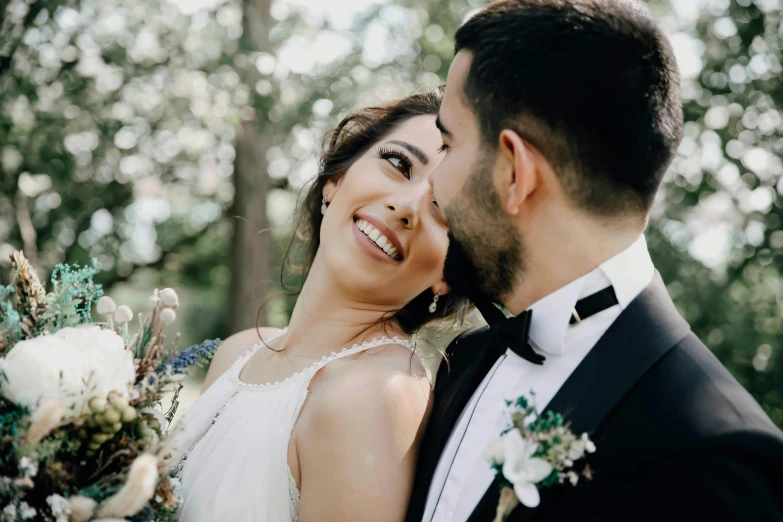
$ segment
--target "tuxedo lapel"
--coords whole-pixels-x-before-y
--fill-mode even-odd
[[[646,372],[688,334],[689,326],[676,310],[657,271],[653,281],[622,313],[567,380],[546,408],[565,417],[574,433],[586,432],[594,435],[613,408]],[[492,521],[499,497],[497,482],[494,482],[477,506],[469,521]],[[513,511],[508,520],[512,522],[525,522],[532,519],[537,510],[520,506]],[[557,486],[542,490],[541,504],[551,501],[562,489]]]
[[[488,522],[494,520],[496,514],[499,498],[500,478],[496,477],[487,489],[485,494],[476,506],[466,522]]]
[[[488,328],[483,328],[455,341],[447,352],[451,370],[445,363],[441,365],[437,376],[434,406],[420,451],[422,456],[417,471],[414,488],[406,520],[420,522],[423,516],[431,482],[442,453],[461,414],[475,391],[499,357],[486,341]]]
[[[639,379],[662,357],[690,332],[689,326],[675,308],[657,271],[653,281],[629,306],[600,340],[554,397],[546,409],[562,414],[570,421],[573,433],[594,433],[611,410]]]

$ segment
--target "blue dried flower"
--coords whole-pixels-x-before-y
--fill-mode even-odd
[[[158,368],[157,373],[165,373],[170,367],[172,374],[182,374],[187,373],[188,369],[193,366],[204,366],[209,364],[218,348],[222,344],[222,340],[218,339],[208,340],[188,348],[176,355],[165,364]]]

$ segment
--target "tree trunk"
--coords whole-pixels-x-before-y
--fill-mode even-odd
[[[230,265],[232,277],[229,298],[229,334],[256,326],[258,310],[263,303],[270,278],[270,268],[269,245],[271,245],[266,202],[270,184],[266,169],[266,154],[268,146],[259,122],[267,120],[265,115],[256,114],[254,118],[243,123],[237,137],[234,176],[235,195],[231,216],[234,222]],[[247,53],[271,50],[271,45],[268,35],[271,24],[270,10],[271,0],[243,0],[243,51]],[[252,86],[258,79],[253,67],[249,66],[245,81]],[[266,325],[266,308],[258,318],[259,326]]]

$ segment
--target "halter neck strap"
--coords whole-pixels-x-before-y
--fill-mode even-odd
[[[350,348],[344,348],[339,351],[334,351],[318,360],[310,366],[306,367],[281,381],[269,382],[261,384],[253,384],[244,382],[240,378],[241,371],[259,348],[283,335],[287,331],[287,327],[274,336],[253,346],[245,355],[238,358],[230,371],[230,378],[233,384],[243,388],[266,389],[281,385],[286,383],[302,374],[309,373],[313,374],[331,362],[335,360],[354,355],[372,348],[385,345],[396,344],[405,347],[415,354],[420,354],[416,347],[415,343],[395,336],[391,338],[385,336],[380,338],[374,338],[370,341],[354,345]]]

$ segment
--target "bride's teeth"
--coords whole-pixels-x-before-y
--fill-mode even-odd
[[[355,223],[358,228],[383,251],[388,255],[397,261],[401,260],[401,258],[390,240],[385,236],[373,225],[371,223],[361,219],[357,219]]]

